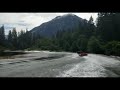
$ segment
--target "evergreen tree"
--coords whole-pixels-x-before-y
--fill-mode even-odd
[[[11,44],[12,40],[12,33],[10,29],[8,36],[8,40]]]
[[[86,37],[89,38],[93,35],[95,35],[95,26],[93,21],[93,17],[91,16],[88,22],[88,26],[86,26],[87,28],[86,33]]]
[[[8,43],[7,47],[11,49],[13,48],[12,41],[13,41],[12,38],[12,34],[11,29],[8,34],[7,45]]]
[[[4,28],[4,24],[0,29],[0,45],[4,46],[5,42],[5,35]]]
[[[106,43],[113,40],[120,40],[119,36],[120,34],[120,13],[100,13],[98,14],[97,25],[97,34],[99,37],[100,38]]]
[[[88,22],[88,23],[93,24],[94,24],[93,21],[93,17],[91,16]]]
[[[13,28],[12,33],[12,43],[15,49],[16,49],[18,44],[17,37],[17,33],[16,28]]]

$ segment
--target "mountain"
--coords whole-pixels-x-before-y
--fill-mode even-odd
[[[79,24],[82,24],[80,25],[84,24],[83,21],[87,21],[73,14],[66,14],[62,16],[58,16],[51,20],[40,25],[40,26],[34,28],[29,32],[35,33],[33,34],[38,35],[46,37],[50,37],[56,34],[57,31],[66,30],[68,30],[78,27]]]

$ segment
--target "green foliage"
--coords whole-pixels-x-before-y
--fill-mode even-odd
[[[78,49],[76,41],[74,41],[71,46],[70,49],[70,51],[74,52],[78,51]]]
[[[32,47],[35,48],[36,48],[40,50],[53,50],[51,51],[58,50],[59,49],[57,45],[55,45],[51,39],[47,38],[43,38],[39,39],[36,41],[34,46]]]
[[[97,35],[101,37],[103,41],[107,43],[108,42],[114,40],[115,40],[119,41],[120,39],[119,37],[120,33],[120,13],[100,13],[98,14],[97,23]]]
[[[108,42],[105,46],[105,54],[110,55],[116,55],[120,56],[120,42],[116,41],[110,41],[112,42]]]
[[[85,35],[80,35],[77,40],[77,44],[79,52],[80,51],[86,51],[87,50],[87,46],[88,40]]]
[[[93,53],[101,53],[102,52],[102,48],[99,41],[96,37],[93,36],[89,39],[87,48],[88,52]]]

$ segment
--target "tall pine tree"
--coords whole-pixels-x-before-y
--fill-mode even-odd
[[[12,43],[15,49],[17,48],[17,42],[18,44],[17,39],[17,33],[16,28],[13,28],[12,33]]]
[[[0,44],[2,47],[5,43],[5,35],[4,28],[4,24],[0,29]]]

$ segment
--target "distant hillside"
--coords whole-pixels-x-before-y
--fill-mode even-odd
[[[81,24],[82,25],[85,23],[83,22],[88,20],[85,20],[73,14],[65,14],[67,15],[59,16],[58,16],[51,20],[47,22],[40,25],[40,26],[33,28],[30,32],[34,33],[36,35],[40,35],[46,37],[50,37],[56,34],[57,31],[68,30],[73,29],[77,27]]]

